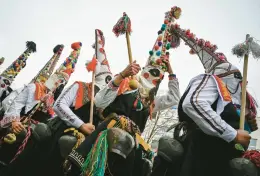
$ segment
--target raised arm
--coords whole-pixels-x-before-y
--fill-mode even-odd
[[[156,112],[162,110],[178,105],[180,99],[179,84],[178,80],[175,75],[169,75],[168,90],[167,94],[166,95],[158,96],[155,97],[155,106],[153,110],[153,112]]]
[[[72,107],[74,102],[76,98],[77,93],[79,86],[77,83],[75,83],[62,93],[59,97],[55,103],[53,107],[54,111],[58,116],[61,120],[62,120],[69,126],[70,126],[74,127],[78,129],[84,122],[78,117],[73,112],[70,108],[71,107]]]
[[[177,79],[175,74],[173,74],[173,71],[169,60],[167,60],[163,61],[167,64],[168,72],[169,74],[168,91],[166,95],[158,96],[155,97],[155,106],[153,110],[153,112],[156,112],[162,110],[178,105],[180,98],[179,84],[178,79]]]
[[[107,84],[107,86],[98,92],[95,97],[95,104],[97,108],[105,109],[108,105],[114,101],[117,95],[119,86],[123,79],[130,76],[135,75],[140,71],[140,66],[134,61],[133,63],[128,65],[125,69]]]
[[[198,126],[203,132],[209,135],[214,136],[221,138],[226,141],[229,142],[233,141],[236,137],[237,131],[223,120],[210,106],[217,100],[219,95],[217,86],[212,76],[208,75],[204,75],[199,78],[194,80],[191,84],[189,91],[184,101],[182,106],[183,110]]]

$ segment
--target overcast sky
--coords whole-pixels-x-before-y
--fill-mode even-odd
[[[112,27],[122,15],[124,11],[128,14],[132,21],[132,26],[133,32],[131,36],[131,41],[133,57],[143,66],[148,57],[149,51],[152,47],[157,37],[157,31],[159,30],[164,19],[164,12],[168,11],[172,6],[176,5],[182,8],[182,15],[178,22],[182,28],[188,28],[199,37],[210,41],[214,44],[218,44],[218,51],[225,53],[229,60],[242,70],[243,62],[231,55],[231,48],[236,44],[244,41],[246,34],[248,33],[260,40],[260,0],[254,0],[185,0],[165,0],[161,1],[157,0],[133,0],[129,1],[109,0],[88,1],[82,0],[0,0],[0,55],[6,58],[2,68],[9,66],[24,50],[26,41],[34,41],[37,45],[37,53],[31,55],[28,60],[26,68],[18,75],[13,85],[17,88],[29,82],[41,68],[48,61],[52,55],[52,48],[58,44],[64,44],[65,47],[57,67],[61,64],[71,51],[70,46],[72,42],[79,41],[83,43],[82,51],[74,73],[70,80],[70,84],[76,80],[87,81],[91,81],[91,74],[86,71],[84,64],[87,59],[91,59],[95,51],[90,47],[94,41],[94,30],[97,28],[102,30],[106,38],[106,43],[105,48],[113,73],[117,73],[123,69],[128,63],[128,57],[125,37],[123,36],[116,38],[112,32]],[[179,79],[181,92],[184,91],[190,79],[198,74],[203,73],[204,70],[197,56],[191,56],[189,53],[189,48],[182,43],[178,49],[171,51],[171,61],[173,68]],[[260,63],[250,57],[248,78],[249,84],[249,89],[260,101],[259,77],[260,69]],[[167,78],[160,87],[167,90]]]

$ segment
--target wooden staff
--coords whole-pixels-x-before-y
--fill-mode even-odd
[[[126,38],[128,51],[129,61],[130,65],[133,61],[132,56],[131,46],[130,41],[130,37],[128,36],[130,36],[129,32],[126,32]]]
[[[89,123],[92,124],[93,124],[93,116],[94,102],[94,92],[95,78],[95,69],[92,74],[92,79],[91,92],[92,90],[91,95],[91,99],[90,114],[90,119]]]
[[[92,72],[92,78],[91,93],[91,97],[90,112],[90,116],[89,123],[92,124],[93,124],[93,118],[94,102],[94,93],[95,77],[95,68]],[[97,30],[95,30],[95,58],[92,59],[96,59],[97,55],[97,47],[98,37]]]
[[[241,105],[240,120],[240,129],[244,130],[245,119],[245,115],[246,99],[246,91],[247,79],[248,63],[249,52],[249,48],[247,48],[247,51],[244,56],[244,63],[243,72],[242,89]],[[246,36],[246,40],[247,42],[250,36],[248,33]],[[247,45],[248,47],[248,44]]]

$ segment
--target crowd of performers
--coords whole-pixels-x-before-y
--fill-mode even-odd
[[[250,133],[258,129],[256,119],[256,103],[251,95],[247,93],[246,119],[245,130],[239,129],[239,112],[241,104],[241,86],[242,76],[240,71],[228,61],[224,54],[216,52],[217,47],[209,42],[202,39],[198,39],[188,30],[183,30],[174,21],[180,17],[181,9],[175,6],[165,15],[164,23],[158,32],[158,36],[146,64],[142,68],[137,61],[132,62],[120,72],[114,75],[110,69],[104,48],[105,40],[102,30],[95,29],[96,40],[93,46],[95,52],[92,60],[86,63],[87,71],[93,71],[93,78],[91,82],[85,82],[77,81],[68,87],[64,89],[75,69],[79,58],[82,45],[79,41],[71,44],[72,52],[55,72],[54,69],[64,48],[63,44],[54,47],[52,57],[30,83],[20,89],[12,90],[10,86],[15,78],[26,65],[27,60],[32,53],[36,51],[36,44],[31,41],[26,43],[26,50],[0,76],[1,85],[0,90],[1,103],[0,130],[0,176],[7,176],[64,176],[101,176],[105,175],[122,176],[220,176],[259,176],[260,156],[257,152],[246,151],[250,141]],[[203,73],[193,78],[182,96],[180,94],[178,80],[171,67],[169,50],[179,46],[182,39],[190,49],[190,54],[197,54],[205,69]],[[173,137],[160,137],[157,156],[154,156],[153,151],[141,136],[148,119],[152,113],[166,109],[178,105],[179,122],[175,127]],[[168,93],[161,96],[155,96],[164,77],[166,71],[168,75]],[[119,21],[119,27],[113,31],[117,34],[122,26]],[[240,150],[237,146],[241,146],[245,151]],[[126,13],[123,19],[127,19]]]

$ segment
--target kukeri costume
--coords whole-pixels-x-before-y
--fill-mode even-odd
[[[205,73],[197,76],[191,80],[189,85],[182,97],[179,104],[178,111],[179,119],[181,123],[176,127],[173,141],[184,144],[175,152],[184,153],[183,158],[178,157],[177,161],[173,159],[168,161],[168,168],[163,168],[165,164],[155,164],[153,170],[153,176],[160,175],[169,175],[192,176],[198,175],[203,176],[209,175],[216,176],[228,176],[232,175],[230,166],[230,161],[234,158],[241,156],[241,152],[236,149],[233,141],[237,134],[236,129],[239,129],[239,116],[241,101],[241,86],[242,76],[240,72],[235,66],[228,62],[224,54],[215,52],[217,47],[209,42],[202,39],[195,39],[194,35],[188,30],[182,30],[177,24],[172,27],[172,34],[181,39],[191,48],[190,53],[198,55],[205,69]],[[254,100],[248,92],[247,94],[247,122],[245,127],[249,132],[257,130],[257,124],[251,123],[250,119],[256,118],[256,105]],[[159,156],[163,162],[168,159],[159,153]],[[184,129],[184,135],[180,135],[180,129]],[[252,168],[250,161],[248,161],[248,168]],[[244,160],[240,165],[246,167]],[[172,142],[172,149],[176,147]],[[234,166],[239,166],[239,164],[231,164]]]
[[[49,78],[53,71],[61,53],[64,45],[57,45],[53,50],[54,54],[53,56],[30,83],[26,87],[22,88],[17,91],[13,91],[3,102],[4,103],[3,107],[6,111],[4,116],[0,123],[2,130],[0,156],[1,154],[0,161],[8,164],[14,156],[18,149],[21,143],[25,136],[26,132],[21,132],[21,134],[15,135],[11,133],[11,124],[14,120],[23,122],[25,119],[25,117],[32,116],[31,118],[37,121],[44,122],[52,116],[47,112],[50,110],[50,106],[46,105],[52,103],[51,99],[45,102],[44,106],[39,107],[38,103],[41,103],[42,98],[46,97],[48,89],[44,86],[44,82]]]
[[[45,124],[41,123],[34,123],[33,118],[39,120],[38,113],[41,113],[43,118],[44,122],[47,122],[47,119],[51,117],[47,112],[53,111],[52,106],[54,102],[54,97],[52,91],[55,95],[60,94],[62,90],[68,82],[70,77],[73,72],[79,56],[81,48],[81,42],[76,42],[71,45],[73,50],[70,55],[65,61],[56,71],[53,75],[48,74],[39,74],[38,78],[36,79],[36,83],[30,83],[26,90],[30,92],[24,95],[31,99],[31,102],[37,105],[33,111],[24,119],[28,122],[22,122],[26,124],[24,125],[30,124],[32,129],[31,135],[29,135],[29,141],[28,138],[28,131],[26,134],[26,138],[24,139],[22,144],[26,143],[26,145],[21,153],[19,149],[23,146],[20,146],[17,153],[12,162],[8,167],[8,174],[16,174],[15,170],[19,170],[14,168],[25,167],[22,165],[28,162],[27,157],[30,158],[29,156],[33,157],[34,151],[36,151],[35,147],[40,141],[40,144],[49,138],[51,135],[49,128]],[[56,55],[59,57],[64,46],[59,46]],[[36,97],[44,97],[44,101],[37,101]],[[33,135],[35,130],[38,136]],[[23,98],[19,94],[18,99]],[[53,63],[57,63],[55,60]],[[61,91],[57,91],[58,88]],[[44,103],[44,106],[40,106]],[[29,129],[27,127],[27,132]],[[19,156],[16,155],[19,153]],[[47,68],[51,68],[51,66]]]
[[[37,165],[33,171],[28,168],[27,171],[22,172],[27,175],[34,175],[36,171],[38,175],[63,175],[63,171],[62,167],[60,167],[63,163],[67,154],[71,151],[75,144],[84,139],[84,135],[77,130],[84,123],[89,123],[89,112],[91,89],[91,83],[86,83],[78,81],[72,85],[62,93],[55,103],[54,110],[57,116],[50,120],[47,125],[48,125],[52,133],[52,137],[42,145],[38,147],[35,153],[44,153],[32,162],[37,163]],[[104,45],[105,43],[103,34],[101,30],[96,30],[97,41],[95,43],[94,48],[98,51],[97,53],[96,60],[97,62],[95,74],[95,92],[103,88],[112,78],[112,74],[105,54]],[[99,120],[94,112],[94,123],[97,124]],[[89,62],[86,64],[94,64]],[[71,146],[71,142],[73,143]]]
[[[80,126],[85,123],[89,123],[90,107],[91,93],[92,83],[76,82],[72,85],[59,97],[54,106],[54,110],[58,117],[47,123],[55,134],[50,142],[53,147],[50,152],[52,155],[47,159],[53,161],[48,164],[49,165],[43,166],[49,168],[50,172],[46,173],[46,174],[55,176],[60,175],[64,175],[62,167],[61,167],[68,155],[74,147],[78,146],[85,138],[83,134],[79,130]],[[87,62],[86,67],[95,66],[95,93],[96,93],[105,86],[112,78],[112,74],[104,48],[105,46],[105,39],[102,31],[96,28],[95,32],[96,40],[93,46],[96,52],[94,58],[91,62]],[[94,124],[96,127],[101,120],[94,106],[93,126]]]
[[[26,50],[20,55],[18,59],[17,59],[6,69],[1,73],[0,78],[0,91],[1,109],[1,115],[0,120],[1,120],[3,116],[4,110],[2,112],[2,102],[12,91],[11,87],[10,87],[15,78],[26,65],[26,62],[29,57],[31,53],[36,52],[36,45],[35,43],[31,41],[27,41],[26,44]]]
[[[155,97],[157,91],[167,68],[163,59],[169,59],[169,53],[165,51],[176,45],[175,41],[172,41],[167,30],[170,24],[177,15],[179,9],[174,8],[167,13],[165,21],[159,33],[159,36],[153,49],[150,53],[151,56],[138,79],[139,83],[139,88],[134,90],[129,90],[123,91],[124,84],[128,81],[123,80],[119,88],[112,81],[103,89],[98,92],[95,97],[95,105],[99,108],[103,109],[103,116],[107,118],[101,123],[91,135],[87,137],[83,143],[76,149],[71,152],[65,164],[65,169],[69,171],[68,175],[79,175],[82,171],[82,175],[125,175],[145,175],[151,171],[151,158],[152,152],[149,146],[140,136],[144,129],[148,116],[153,112],[171,107],[178,104],[180,95],[179,90],[178,81],[174,75],[169,75],[169,82],[168,86],[169,90],[167,95]],[[151,102],[147,105],[142,101],[145,99]]]
[[[17,118],[28,115],[36,106],[47,93],[48,89],[44,84],[51,75],[56,65],[62,52],[64,46],[62,45],[57,45],[53,50],[54,54],[52,57],[27,86],[24,87],[12,92],[2,103],[3,103],[3,110],[5,111],[4,118],[1,122],[1,124],[0,124],[2,128],[6,128],[13,120],[18,120]],[[48,118],[49,117],[44,117],[46,112],[40,111],[40,108],[34,115],[33,119],[42,122],[46,122]],[[46,115],[48,114],[47,112]]]

